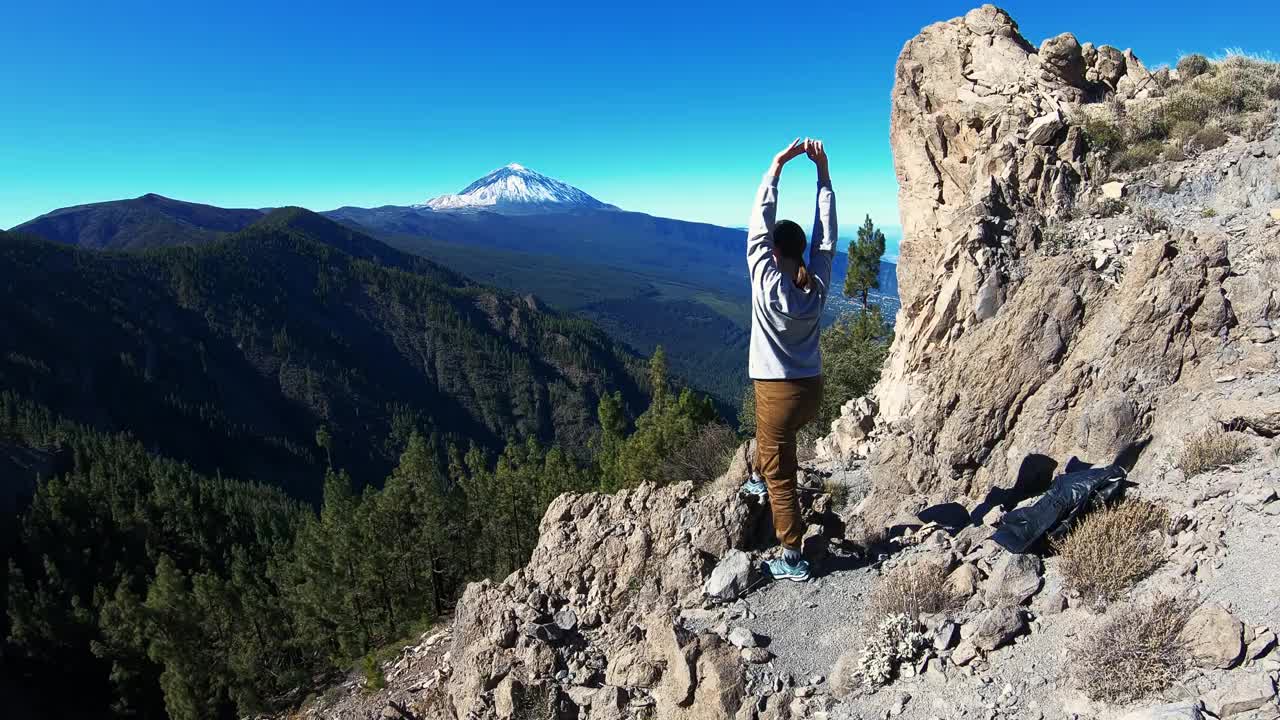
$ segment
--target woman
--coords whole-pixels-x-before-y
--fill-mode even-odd
[[[749,227],[747,257],[752,287],[752,325],[748,367],[756,398],[756,455],[751,479],[742,487],[744,492],[769,497],[776,536],[783,549],[783,556],[767,563],[773,578],[804,581],[810,578],[810,566],[800,555],[804,529],[796,494],[797,430],[817,416],[822,397],[822,374],[819,344],[820,324],[828,292],[837,231],[835,204],[823,142],[799,138],[776,156],[757,193]],[[808,263],[804,260],[805,233],[799,225],[786,219],[775,224],[778,179],[786,162],[805,153],[816,165],[818,181],[813,246]]]

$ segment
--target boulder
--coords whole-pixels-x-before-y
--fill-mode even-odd
[[[728,552],[715,567],[703,586],[704,593],[712,599],[724,602],[730,602],[744,595],[755,578],[756,573],[750,557],[747,553],[736,549]]]
[[[1019,608],[1005,606],[990,609],[984,612],[973,621],[972,632],[967,639],[977,650],[990,651],[1008,644],[1018,634],[1026,628],[1026,619]]]
[[[1271,677],[1265,672],[1253,671],[1230,677],[1226,684],[1209,693],[1204,697],[1205,709],[1222,719],[1228,718],[1268,706],[1275,714],[1276,686]]]
[[[993,600],[1002,600],[1022,605],[1039,591],[1043,583],[1042,574],[1043,566],[1039,557],[1033,554],[1022,554],[1004,553],[996,562],[989,577],[982,585],[987,598]]]
[[[976,593],[981,581],[981,573],[975,565],[966,563],[961,565],[951,572],[946,581],[948,588],[957,596],[963,598],[971,597]]]
[[[1222,607],[1215,605],[1204,605],[1193,612],[1180,635],[1195,663],[1201,667],[1223,669],[1228,669],[1238,664],[1244,654],[1243,625]]]
[[[1041,66],[1070,85],[1081,88],[1085,82],[1085,62],[1080,43],[1073,34],[1067,32],[1042,41],[1038,54]]]
[[[1112,181],[1102,185],[1100,189],[1104,198],[1111,200],[1121,200],[1126,194],[1127,189],[1125,183],[1118,181]]]
[[[1059,112],[1055,111],[1046,115],[1041,116],[1032,121],[1027,130],[1027,141],[1037,145],[1049,145],[1064,126],[1064,123]]]
[[[753,648],[759,646],[754,632],[744,627],[736,626],[729,631],[727,639],[729,643],[739,648]]]

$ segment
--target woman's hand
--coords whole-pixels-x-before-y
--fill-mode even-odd
[[[806,152],[806,141],[797,138],[774,157],[770,172],[775,176],[780,175],[782,167],[790,160]]]
[[[817,168],[820,182],[824,180],[829,181],[829,175],[828,160],[823,142],[815,139],[806,139],[804,145],[804,151],[813,162]]]

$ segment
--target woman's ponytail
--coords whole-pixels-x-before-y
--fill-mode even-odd
[[[809,286],[810,276],[804,263],[800,261],[797,266],[793,278],[796,287],[802,290],[806,290]]]

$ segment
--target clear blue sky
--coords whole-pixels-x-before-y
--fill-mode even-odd
[[[625,208],[686,219],[743,226],[752,191],[773,152],[795,135],[821,136],[828,142],[846,232],[868,211],[882,224],[896,224],[896,191],[888,142],[888,100],[895,58],[903,42],[929,23],[963,14],[973,2],[810,3],[806,5],[689,2],[593,3],[574,7],[525,2],[273,3],[9,2],[0,17],[0,99],[0,227],[8,227],[60,206],[153,193],[224,206],[302,205],[319,211],[342,205],[408,204],[460,188],[491,169],[515,160]],[[1219,53],[1227,47],[1280,55],[1280,5],[1271,0],[1149,3],[1021,0],[1005,4],[1032,42],[1068,29],[1084,40],[1133,48],[1150,65],[1173,61],[1183,52]],[[782,215],[811,219],[811,169],[799,164],[784,176]]]

